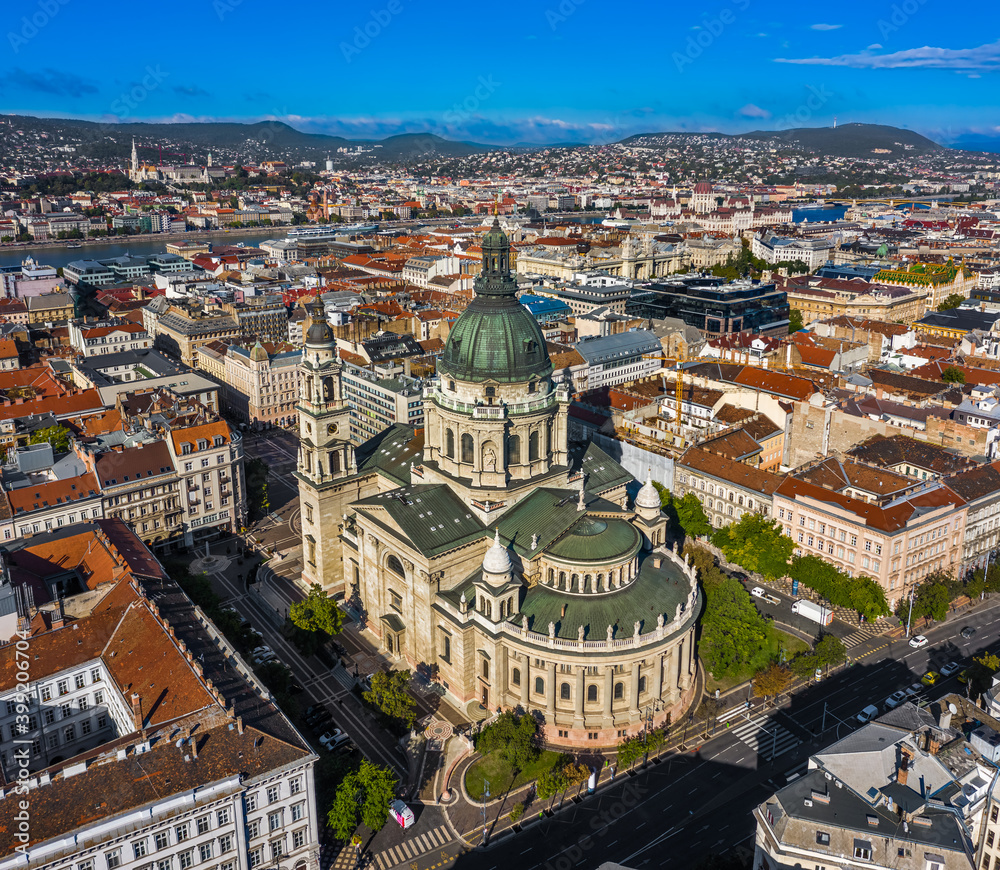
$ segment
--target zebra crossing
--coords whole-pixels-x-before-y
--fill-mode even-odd
[[[762,716],[732,728],[732,732],[744,743],[760,756],[768,761],[789,751],[802,742],[799,738],[774,719],[767,716]]]
[[[882,635],[886,628],[878,624],[864,623],[861,627],[851,634],[842,639],[843,646],[848,650],[862,643],[871,638]]]
[[[446,826],[442,825],[427,833],[410,837],[397,846],[387,848],[374,856],[371,866],[379,870],[388,870],[436,849],[441,848],[448,844],[451,840]]]

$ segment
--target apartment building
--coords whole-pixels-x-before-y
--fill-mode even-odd
[[[0,799],[0,828],[12,837],[0,860],[0,870],[141,870],[182,870],[195,866],[234,870],[274,867],[319,870],[319,814],[315,800],[314,753],[248,670],[226,664],[237,660],[235,652],[195,608],[138,538],[120,521],[106,520],[69,527],[14,545],[2,554],[0,595],[19,604],[3,622],[0,673],[0,760],[7,785]],[[15,668],[17,631],[32,651],[30,669]],[[20,826],[16,815],[26,800],[30,805],[29,821]],[[25,833],[23,854],[13,850],[15,830]],[[30,584],[35,592],[33,606],[23,590]],[[24,782],[27,793],[9,785]]]
[[[236,320],[227,314],[206,312],[199,310],[189,311],[176,306],[164,305],[163,299],[157,299],[144,309],[144,323],[148,333],[154,337],[156,346],[190,366],[195,367],[198,349],[203,345],[216,340],[238,338],[240,327]]]
[[[705,513],[713,527],[720,528],[738,521],[746,513],[771,514],[773,495],[781,482],[781,477],[742,462],[696,447],[690,447],[675,464],[674,487],[675,493],[679,498],[692,491],[702,504]]]
[[[391,376],[350,365],[345,365],[342,372],[342,386],[344,403],[350,408],[350,426],[351,438],[357,443],[363,443],[396,423],[402,423],[421,429],[424,424],[423,386],[421,381],[401,375]]]
[[[945,481],[948,487],[968,503],[968,518],[966,524],[961,558],[964,566],[985,568],[988,559],[1000,544],[1000,463],[993,462],[948,477]]]
[[[146,350],[152,347],[153,342],[143,326],[129,322],[88,325],[73,321],[69,325],[70,344],[86,357],[110,354],[126,351]]]
[[[645,378],[662,368],[662,347],[658,338],[648,330],[635,330],[614,335],[598,336],[579,341],[575,349],[587,361],[587,389],[594,389],[610,385],[624,383]]]
[[[243,526],[246,516],[246,488],[244,475],[242,437],[222,421],[168,430],[166,442],[180,481],[180,497],[185,513],[183,534],[185,547],[231,532],[238,532]]]

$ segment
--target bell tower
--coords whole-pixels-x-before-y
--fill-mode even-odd
[[[350,439],[350,410],[342,399],[341,369],[334,335],[326,319],[322,302],[318,300],[307,306],[311,320],[302,354],[300,397],[298,408],[300,446],[296,476],[298,480],[303,542],[303,581],[319,583],[328,592],[343,583],[341,543],[337,531],[347,500],[341,482],[357,472],[354,449]]]

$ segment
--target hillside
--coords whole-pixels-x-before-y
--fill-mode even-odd
[[[854,123],[848,123],[836,127],[796,128],[780,131],[756,131],[740,134],[670,132],[638,134],[622,140],[622,144],[655,146],[664,144],[669,139],[744,139],[773,143],[777,146],[795,147],[807,151],[838,157],[864,158],[868,157],[889,159],[904,155],[915,155],[945,150],[942,146],[915,132],[890,126]]]

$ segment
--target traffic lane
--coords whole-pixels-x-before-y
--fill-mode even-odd
[[[404,831],[391,817],[384,827],[365,846],[364,855],[372,860],[377,858],[376,865],[386,868],[401,866],[422,870],[449,863],[468,847],[460,840],[453,840],[442,809],[438,807],[411,803],[415,818],[414,825]],[[437,845],[437,840],[429,835],[431,831],[448,832],[449,843],[443,846]],[[409,845],[411,852],[421,852],[416,857],[406,858],[407,853],[401,850],[404,843]]]

